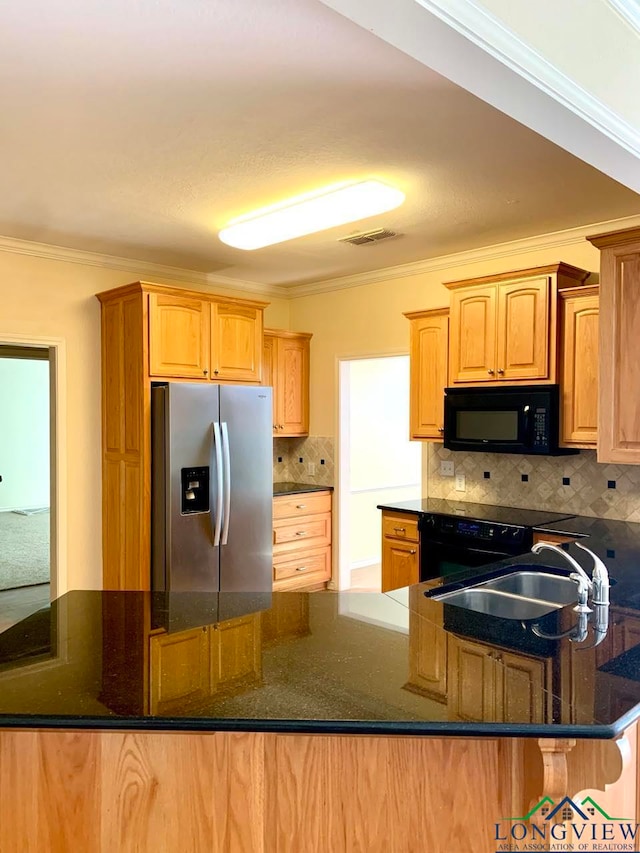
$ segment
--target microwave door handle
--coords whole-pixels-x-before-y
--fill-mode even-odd
[[[530,406],[528,404],[523,407],[523,416],[525,429],[526,441],[527,445],[531,445],[532,441],[532,426]]]

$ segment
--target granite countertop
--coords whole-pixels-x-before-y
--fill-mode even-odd
[[[618,667],[621,637],[640,637],[640,611],[633,611],[627,596],[640,598],[640,576],[633,582],[630,574],[613,587],[609,637],[594,650],[592,625],[584,643],[542,639],[533,634],[531,623],[495,619],[430,599],[434,581],[389,593],[309,593],[219,594],[74,591],[0,634],[0,728],[100,728],[184,730],[219,730],[460,736],[615,737],[640,717],[640,685],[633,656]],[[456,679],[451,674],[438,700],[412,681],[416,672],[428,671],[436,656],[470,641],[475,654],[486,654],[498,674],[509,669],[509,700],[516,716],[509,721],[496,708],[485,710],[483,720],[462,719],[456,712]],[[243,658],[254,662],[249,676],[227,682],[212,680],[210,650],[232,631],[248,629],[254,653]],[[514,558],[476,571],[505,573],[516,563],[563,565],[558,554]],[[577,617],[570,605],[538,620],[548,634],[573,626]],[[168,687],[175,671],[177,685],[185,685],[184,667],[191,669],[186,682],[199,688],[154,707],[152,697]],[[522,660],[551,675],[546,684],[523,678],[518,662]],[[180,653],[160,659],[161,650],[185,639],[194,645]],[[519,710],[533,701],[538,709],[531,719]],[[238,663],[234,641],[229,642],[229,667]],[[473,695],[475,685],[464,682],[465,694]],[[624,602],[617,594],[627,586]],[[162,686],[154,679],[161,670]]]
[[[273,496],[278,496],[290,494],[297,494],[324,491],[333,491],[334,486],[312,484],[288,482],[273,483]]]
[[[493,521],[499,524],[512,524],[535,527],[559,522],[567,518],[569,514],[490,505],[461,501],[452,501],[441,499],[426,498],[378,505],[378,509],[396,511],[422,515],[429,513],[464,517],[478,520]]]

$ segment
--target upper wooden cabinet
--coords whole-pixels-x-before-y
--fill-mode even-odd
[[[636,350],[640,336],[640,227],[588,238],[601,252],[600,281],[598,445],[598,461],[627,464],[640,464],[640,361]]]
[[[213,381],[259,383],[261,379],[263,310],[268,303],[242,299],[235,299],[143,282],[97,294],[102,306],[103,581],[104,589],[148,589],[150,584],[151,448],[151,382],[178,379],[203,382]]]
[[[201,379],[207,376],[209,371],[209,343],[210,311],[209,304],[201,299],[156,293],[150,293],[148,306],[149,318],[149,372],[151,376],[195,378]]]
[[[410,438],[415,439],[441,439],[444,425],[444,390],[447,384],[449,312],[446,308],[428,311],[405,313],[410,322]]]
[[[203,379],[208,380],[257,383],[261,381],[263,312],[264,304],[242,300],[236,301],[196,294],[176,293],[174,289],[157,290],[158,286],[153,286],[154,290],[148,293],[149,374],[154,377]]]
[[[598,286],[569,289],[560,293],[560,320],[561,354],[560,382],[562,399],[561,445],[575,447],[595,447],[597,442],[598,380],[599,291]]]
[[[556,382],[556,333],[557,325],[556,306],[558,289],[582,283],[587,279],[588,272],[563,263],[497,275],[445,283],[451,292],[449,343],[449,384],[508,383]]]
[[[309,358],[311,334],[267,329],[264,334],[263,349],[263,384],[273,386],[273,433],[276,437],[306,435],[309,431]]]

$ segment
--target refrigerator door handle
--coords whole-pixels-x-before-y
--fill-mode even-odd
[[[222,449],[224,472],[224,524],[222,534],[221,544],[226,545],[228,541],[228,537],[230,518],[231,482],[230,452],[228,426],[226,422],[222,422],[221,426],[222,432]]]
[[[216,482],[215,507],[215,519],[212,506],[211,519],[214,548],[220,545],[223,511],[223,477],[222,454],[222,441],[219,423],[213,421],[213,450],[215,454]],[[211,475],[211,483],[214,479]]]

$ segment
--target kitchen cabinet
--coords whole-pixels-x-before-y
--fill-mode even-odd
[[[150,714],[163,714],[201,704],[209,697],[220,691],[259,681],[262,675],[261,656],[260,613],[256,613],[185,631],[153,634],[149,637],[150,651]]]
[[[154,377],[171,377],[207,380],[259,383],[261,379],[262,347],[262,321],[263,305],[256,305],[248,301],[236,302],[206,298],[199,294],[182,295],[171,291],[148,292],[149,339],[149,373]]]
[[[413,585],[409,591],[409,677],[405,688],[443,703],[447,701],[447,636],[443,628],[443,603],[425,597],[424,593],[427,584]]]
[[[311,334],[279,330],[265,329],[263,344],[263,358],[266,368],[263,378],[263,384],[273,386],[273,430],[274,437],[307,435],[309,431],[309,363]]]
[[[557,295],[559,288],[583,284],[589,272],[562,263],[548,266],[446,283],[451,292],[449,338],[449,385],[505,382],[514,383],[556,382],[556,370]]]
[[[448,354],[449,312],[447,308],[428,311],[404,313],[410,321],[410,439],[420,439],[441,440],[444,429],[444,390],[447,384]]]
[[[277,594],[272,597],[271,608],[261,614],[262,640],[263,644],[270,643],[275,643],[306,636],[310,634],[309,610],[309,599],[306,593],[292,591],[285,594]]]
[[[102,424],[103,588],[108,589],[146,590],[150,587],[151,449],[151,382],[181,379],[206,383],[212,381],[242,381],[259,384],[261,378],[263,310],[268,303],[252,300],[234,299],[143,282],[136,283],[98,294],[101,305],[102,353]]]
[[[640,363],[637,352],[637,343],[640,338],[640,227],[589,237],[589,241],[601,250],[600,271],[598,405],[598,426],[597,455],[598,461],[622,464],[640,464]]]
[[[382,510],[382,542],[381,591],[384,592],[418,583],[420,576],[420,563],[418,521],[416,514],[406,514]]]
[[[562,401],[561,445],[567,447],[596,447],[597,440],[599,300],[599,287],[584,287],[565,290],[560,293],[560,314],[561,358],[560,381]]]
[[[474,721],[491,721],[527,723],[544,722],[551,719],[551,693],[541,693],[551,687],[551,663],[545,659],[519,654],[481,643],[449,635],[447,654],[449,714],[452,719]]]
[[[324,589],[331,578],[331,552],[332,530],[331,492],[327,491],[275,496],[273,502],[273,591]]]

